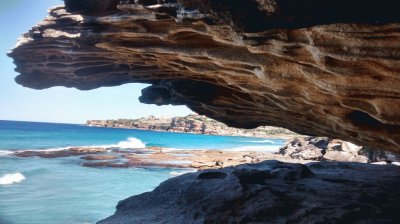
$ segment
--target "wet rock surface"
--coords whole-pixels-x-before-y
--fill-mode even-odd
[[[153,1],[107,0],[65,0],[66,7],[54,7],[49,12],[49,16],[24,35],[10,54],[17,66],[16,71],[21,74],[15,79],[19,84],[32,88],[41,89],[57,86],[73,87],[84,90],[135,82],[152,84],[141,92],[140,102],[161,105],[186,105],[194,111],[236,127],[253,128],[263,125],[280,126],[301,134],[333,137],[350,141],[358,144],[400,153],[400,68],[400,19],[396,0],[383,0],[321,1],[309,0],[294,1],[280,0],[248,0],[226,1],[204,0],[167,0]]]
[[[58,150],[27,150],[19,151],[12,153],[14,155],[20,157],[33,157],[50,158],[67,157],[71,156],[75,156],[91,154],[105,153],[108,150],[104,148],[86,147],[75,147],[71,148],[67,148]]]
[[[27,150],[14,152],[12,155],[19,157],[29,157],[52,158],[76,156],[80,156],[82,166],[99,168],[102,167],[125,168],[134,167],[154,167],[177,168],[209,169],[226,167],[249,163],[257,163],[261,161],[273,159],[284,161],[289,161],[306,162],[302,160],[295,160],[289,157],[272,153],[265,152],[237,151],[203,150],[175,150],[165,149],[158,147],[152,147],[137,149],[126,149],[114,147],[108,148],[82,147],[72,147],[53,151],[41,150]]]
[[[305,165],[301,164],[285,163],[277,161],[265,161],[256,164],[209,170],[186,174],[165,181],[153,191],[128,198],[118,203],[116,213],[108,218],[99,222],[99,224],[156,223],[400,223],[400,217],[397,213],[400,208],[400,167],[389,165],[385,166],[355,163],[318,162]]]

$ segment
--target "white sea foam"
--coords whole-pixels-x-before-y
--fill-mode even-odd
[[[141,140],[133,137],[129,137],[126,141],[122,141],[117,144],[116,147],[123,148],[145,148],[146,146]]]
[[[146,148],[146,144],[141,141],[140,139],[132,137],[130,137],[125,140],[126,141],[121,141],[116,144],[102,145],[81,146],[79,147],[97,148],[121,148],[125,149],[136,148]]]
[[[271,140],[265,139],[267,140],[258,140],[244,141],[240,141],[242,142],[257,143],[270,143],[275,144],[275,142]]]
[[[0,177],[0,185],[7,185],[11,184],[18,183],[26,179],[23,174],[19,173],[15,173],[11,174],[6,174]]]
[[[58,148],[54,148],[42,149],[26,150],[19,150],[22,151],[60,151],[67,150],[73,147],[60,147]]]
[[[172,171],[168,174],[170,174],[170,176],[174,177],[182,175],[188,173],[195,172],[196,170],[194,169],[192,170],[176,171]]]
[[[117,144],[103,145],[96,145],[76,146],[62,147],[54,148],[42,149],[22,150],[17,151],[17,152],[28,151],[60,151],[67,150],[73,148],[79,147],[80,148],[105,148],[103,149],[110,148],[122,148],[126,149],[133,148],[146,148],[146,145],[139,139],[132,137],[130,137],[126,139],[128,140],[118,142]],[[14,152],[8,151],[4,151],[0,150],[0,156],[10,154]]]
[[[0,156],[5,156],[9,155],[13,153],[12,151],[4,150],[0,150]]]

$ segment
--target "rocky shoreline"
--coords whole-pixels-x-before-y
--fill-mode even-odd
[[[338,139],[323,137],[297,137],[289,140],[284,146],[280,148],[279,153],[294,159],[321,161],[353,162],[364,163],[375,163],[386,164],[395,163],[396,165],[400,165],[400,154],[363,146],[359,146],[349,142]]]
[[[113,128],[120,128],[144,130],[161,131],[185,133],[231,136],[257,137],[260,138],[276,138],[287,139],[301,135],[283,128],[268,126],[263,126],[253,129],[244,129],[229,127],[222,123],[204,116],[195,114],[191,114],[183,117],[174,117],[170,118],[149,116],[147,118],[131,119],[103,120],[88,120],[86,123],[87,126]]]
[[[302,160],[293,159],[287,156],[266,152],[244,151],[199,150],[174,150],[157,147],[152,147],[137,149],[125,149],[113,147],[108,148],[88,147],[74,147],[54,151],[38,150],[16,151],[12,155],[19,157],[29,157],[52,158],[75,156],[79,156],[81,160],[81,165],[88,167],[111,167],[118,168],[141,167],[187,168],[200,169],[209,169],[222,168],[247,163],[256,163],[266,160],[277,159],[283,161],[294,161],[301,162]]]
[[[113,215],[97,223],[102,224],[155,223],[305,223],[399,223],[400,219],[397,215],[400,205],[398,199],[400,195],[400,155],[361,147],[342,140],[319,137],[303,137],[290,140],[276,152],[201,150],[175,150],[158,147],[151,147],[134,149],[87,147],[75,147],[58,150],[17,151],[12,155],[20,157],[31,157],[52,158],[74,156],[80,157],[80,165],[93,168],[101,168],[105,167],[118,168],[138,167],[143,168],[157,167],[172,168],[181,168],[183,170],[170,175],[178,176],[165,181],[152,191],[130,197],[119,202]]]
[[[304,137],[291,139],[285,145],[275,152],[261,151],[240,151],[218,150],[174,150],[166,148],[157,147],[135,148],[127,149],[115,147],[74,147],[57,150],[32,150],[18,151],[13,153],[14,156],[23,157],[32,157],[51,158],[75,156],[80,156],[82,166],[91,167],[113,167],[118,168],[141,167],[189,168],[198,169],[215,169],[235,166],[243,164],[253,164],[268,160],[277,160],[282,162],[297,163],[304,163],[320,161],[331,161],[386,164],[400,165],[400,155],[398,154],[361,147],[341,140],[321,137]]]

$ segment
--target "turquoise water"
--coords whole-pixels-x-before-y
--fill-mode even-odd
[[[89,127],[81,125],[44,123],[4,121],[0,121],[0,150],[40,149],[45,149],[62,147],[79,146],[113,145],[126,140],[131,137],[139,139],[148,146],[158,146],[170,148],[189,149],[236,149],[245,148],[264,149],[283,145],[283,140],[278,139],[266,139],[242,137],[201,135],[182,133],[161,132],[127,129],[115,129],[95,127]]]
[[[68,224],[93,223],[112,214],[118,201],[133,195],[152,190],[161,182],[184,170],[180,169],[154,168],[131,168],[127,169],[111,168],[94,168],[82,167],[78,157],[56,158],[51,159],[35,158],[18,158],[7,155],[10,151],[23,150],[43,150],[74,146],[93,146],[126,145],[134,147],[138,147],[143,144],[147,146],[158,146],[179,149],[215,149],[238,150],[242,149],[259,150],[270,150],[277,148],[283,144],[283,140],[220,136],[201,135],[122,129],[110,129],[67,124],[57,124],[7,121],[0,121],[0,224],[48,224],[63,223]]]

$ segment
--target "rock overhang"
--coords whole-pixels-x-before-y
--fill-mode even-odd
[[[303,0],[299,1],[278,0],[228,1],[200,0],[83,0],[65,0],[66,6],[50,9],[48,17],[23,36],[17,47],[9,54],[14,60],[20,75],[15,79],[18,83],[31,88],[42,89],[57,86],[73,87],[84,90],[135,82],[152,84],[144,90],[140,101],[144,103],[186,105],[194,111],[206,115],[235,127],[251,128],[263,125],[281,126],[303,134],[330,136],[352,141],[359,144],[396,152],[400,151],[400,53],[400,14],[395,10],[397,2],[393,0],[374,1],[370,0],[328,1]]]

